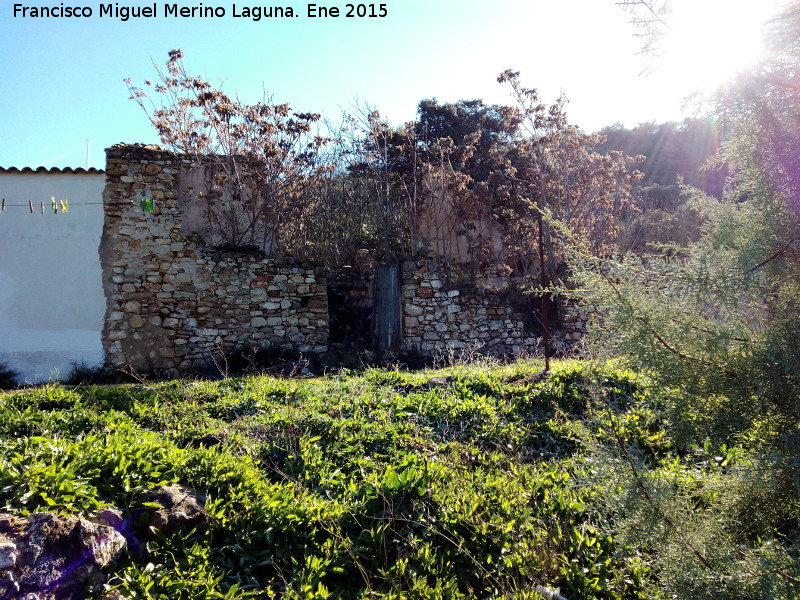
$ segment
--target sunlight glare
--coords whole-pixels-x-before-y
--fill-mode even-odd
[[[726,0],[675,0],[668,19],[671,28],[662,41],[664,52],[662,63],[664,71],[682,87],[688,86],[697,91],[710,91],[746,67],[756,62],[763,50],[762,33],[763,24],[775,11],[774,1]]]

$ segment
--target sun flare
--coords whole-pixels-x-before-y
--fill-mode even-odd
[[[757,61],[763,50],[762,30],[764,22],[775,12],[776,3],[768,0],[755,1],[751,0],[676,0],[672,5],[668,20],[670,28],[662,41],[663,54],[662,66],[682,87],[689,86],[696,91],[710,91],[743,69]]]

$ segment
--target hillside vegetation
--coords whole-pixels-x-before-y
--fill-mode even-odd
[[[129,519],[147,509],[146,491],[172,481],[206,495],[207,522],[192,531],[152,537],[139,552],[130,548],[112,569],[107,584],[127,598],[555,598],[557,587],[565,598],[662,598],[666,588],[687,597],[704,597],[710,582],[694,577],[698,556],[714,563],[724,553],[757,551],[796,571],[790,539],[798,523],[786,523],[784,530],[760,531],[757,519],[728,539],[706,540],[708,545],[696,548],[697,529],[719,522],[720,506],[746,514],[770,509],[769,498],[756,495],[763,506],[726,504],[747,465],[748,436],[739,437],[739,445],[713,438],[701,444],[672,437],[666,391],[654,389],[646,379],[618,366],[562,361],[546,376],[537,362],[525,361],[505,366],[462,366],[423,372],[372,370],[296,380],[262,376],[213,382],[179,381],[148,385],[70,388],[54,385],[0,396],[0,500],[7,510],[90,514],[105,506],[120,508]],[[729,597],[755,598],[758,585],[775,598],[789,597],[793,578],[742,571],[721,573],[713,588]]]

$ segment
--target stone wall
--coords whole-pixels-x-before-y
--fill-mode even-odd
[[[490,290],[460,289],[448,284],[448,279],[444,270],[438,267],[434,261],[423,260],[419,261],[406,261],[402,266],[403,324],[403,350],[428,354],[449,349],[458,352],[477,350],[480,354],[506,355],[534,354],[541,351],[541,338],[530,331],[526,324],[522,314],[516,311],[502,295]]]
[[[590,330],[594,321],[597,317],[596,306],[576,302],[568,301],[561,304],[561,320],[559,332],[559,342],[565,350],[574,350],[581,342]]]
[[[163,369],[179,372],[208,365],[239,346],[258,344],[305,352],[327,351],[328,326],[325,270],[318,265],[265,257],[258,253],[213,250],[188,231],[183,218],[187,211],[181,204],[179,181],[192,180],[192,172],[206,168],[189,157],[177,156],[155,147],[120,145],[107,150],[106,186],[104,192],[105,221],[100,253],[107,307],[102,338],[108,366],[130,366],[139,370]],[[141,200],[152,200],[152,212],[141,206]]]

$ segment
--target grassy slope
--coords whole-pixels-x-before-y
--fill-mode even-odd
[[[604,447],[625,447],[642,465],[675,461],[656,397],[633,373],[607,366],[599,370],[577,362],[557,363],[550,378],[536,379],[539,363],[521,362],[503,367],[462,367],[413,373],[378,370],[297,381],[258,377],[211,382],[172,382],[141,386],[77,387],[52,386],[0,396],[0,505],[15,511],[49,510],[88,513],[107,505],[130,513],[141,506],[143,492],[161,483],[175,481],[208,494],[209,524],[198,531],[150,541],[146,555],[129,553],[115,567],[109,582],[128,597],[185,599],[257,597],[318,598],[448,598],[539,597],[534,586],[558,587],[567,598],[657,598],[646,561],[613,536],[598,496],[605,493],[598,467],[586,458]],[[439,387],[425,384],[433,376],[450,378]]]

